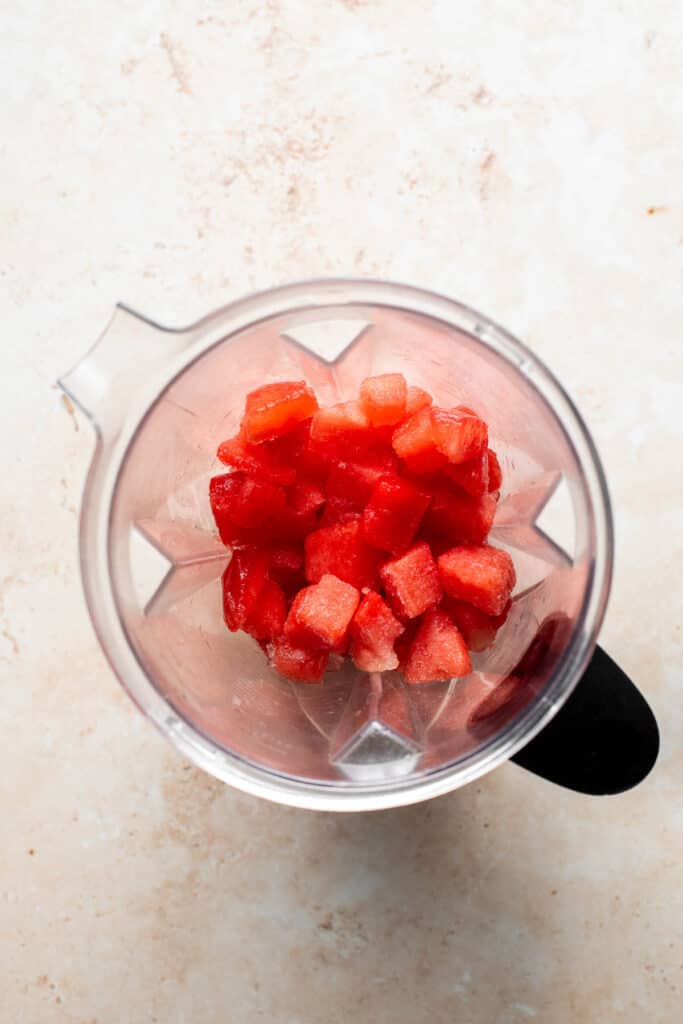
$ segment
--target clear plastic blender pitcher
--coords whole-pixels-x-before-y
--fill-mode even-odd
[[[119,306],[107,329],[86,357],[59,383],[93,422],[98,440],[85,491],[81,524],[82,570],[88,606],[101,643],[117,676],[140,709],[186,757],[218,778],[248,792],[289,804],[320,809],[358,810],[387,807],[421,800],[466,784],[512,756],[550,721],[572,692],[591,658],[608,597],[612,559],[612,527],[605,481],[594,446],[574,406],[551,374],[529,350],[482,315],[456,302],[415,288],[366,280],[325,280],[293,285],[243,299],[182,330],[167,329]],[[277,675],[250,636],[228,632],[222,620],[221,577],[231,556],[217,537],[208,500],[208,481],[221,469],[215,457],[217,443],[237,431],[246,393],[268,381],[305,378],[323,404],[356,396],[362,377],[395,371],[432,393],[438,405],[473,405],[487,421],[505,479],[490,542],[511,552],[518,578],[510,614],[491,649],[473,657],[473,675],[446,683],[406,686],[398,673],[368,676],[348,664],[317,685],[295,684]]]

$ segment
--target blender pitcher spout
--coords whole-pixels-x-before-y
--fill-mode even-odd
[[[107,326],[85,356],[56,383],[93,424],[96,430],[116,429],[123,420],[127,407],[127,398],[140,383],[146,373],[156,369],[177,351],[183,350],[187,342],[185,332],[168,330],[152,322],[123,304],[117,304]]]

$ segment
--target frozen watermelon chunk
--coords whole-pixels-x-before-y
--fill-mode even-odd
[[[372,672],[390,671],[398,667],[399,661],[394,649],[394,642],[404,630],[404,626],[395,617],[388,606],[378,594],[371,591],[364,596],[351,623],[351,653],[355,664],[361,671]]]
[[[329,652],[325,648],[313,649],[297,646],[283,636],[275,641],[272,654],[273,666],[280,674],[293,681],[307,683],[319,683],[323,677],[329,656]]]
[[[253,444],[278,437],[290,430],[300,422],[313,416],[319,405],[312,390],[304,381],[269,383],[247,394],[245,405],[245,413],[242,423],[243,430],[248,440]]]
[[[497,501],[496,495],[486,493],[480,498],[474,498],[449,486],[441,486],[435,489],[429,509],[425,516],[425,527],[429,532],[449,539],[456,543],[480,544],[485,540],[491,528],[495,516]]]
[[[488,471],[488,488],[490,492],[498,492],[502,485],[502,473],[499,461],[496,454],[493,450],[487,449]]]
[[[361,513],[356,503],[346,499],[337,497],[330,497],[326,502],[320,525],[325,527],[349,522],[354,520],[359,521]]]
[[[469,650],[479,653],[489,648],[494,641],[497,633],[506,620],[510,605],[509,601],[500,616],[491,616],[470,604],[456,599],[448,597],[444,599],[442,607],[450,616],[462,634]]]
[[[300,479],[289,488],[288,495],[289,506],[297,513],[304,515],[308,513],[317,511],[325,502],[326,495],[322,485],[312,480]]]
[[[459,464],[474,458],[486,450],[488,442],[488,431],[486,423],[470,410],[462,406],[452,410],[432,409],[431,416],[437,449],[444,454],[450,463]]]
[[[404,459],[435,450],[436,446],[436,437],[432,420],[431,408],[423,407],[407,419],[394,430],[392,437],[392,445],[397,454]]]
[[[487,451],[474,458],[456,465],[449,463],[443,470],[446,477],[471,496],[478,498],[485,494],[489,489],[489,457]]]
[[[404,671],[405,682],[409,684],[426,683],[436,681],[443,681],[468,675],[472,669],[470,657],[464,639],[448,615],[442,609],[431,609],[424,614],[410,648]]]
[[[437,568],[428,545],[421,541],[403,555],[385,563],[380,570],[380,576],[392,609],[397,616],[403,620],[414,618],[439,602],[442,596],[442,591]]]
[[[243,628],[257,640],[271,640],[280,636],[283,632],[286,615],[286,600],[284,592],[278,584],[267,578],[252,610],[247,616]]]
[[[331,469],[326,490],[328,500],[338,499],[359,512],[363,510],[369,499],[375,486],[383,479],[391,478],[397,475],[398,467],[398,460],[392,452],[369,453],[362,459],[340,461]]]
[[[407,387],[405,379],[401,373],[391,373],[367,378],[360,384],[360,404],[371,426],[378,427],[397,424],[405,416]]]
[[[217,528],[224,544],[231,546],[250,543],[258,540],[264,525],[273,519],[285,508],[285,493],[283,488],[266,482],[260,483],[242,473],[232,473],[212,478],[209,489],[210,503]]]
[[[296,471],[292,466],[283,461],[279,453],[266,443],[258,445],[250,444],[242,434],[238,434],[226,440],[219,445],[217,452],[218,459],[226,465],[242,471],[256,478],[285,486],[294,483],[296,476]]]
[[[305,539],[305,570],[307,579],[312,583],[317,583],[324,574],[331,574],[359,589],[376,587],[378,566],[382,556],[366,543],[362,535],[362,528],[359,519],[348,522],[321,528],[310,533]]]
[[[396,478],[392,480],[381,480],[374,489],[362,517],[364,539],[373,547],[395,554],[402,552],[409,546],[417,530],[421,520],[430,502],[430,495],[407,481]]]
[[[285,626],[285,635],[295,642],[313,645],[317,642],[336,649],[343,645],[349,626],[360,600],[359,590],[331,574],[325,574],[318,583],[302,589],[297,595],[290,609]]]
[[[310,437],[318,446],[329,442],[336,446],[348,435],[355,435],[368,430],[369,426],[369,421],[359,401],[349,401],[318,409],[312,420]]]
[[[509,600],[516,581],[515,569],[510,555],[505,551],[486,545],[480,546],[466,545],[453,548],[438,558],[438,569],[443,589],[451,596],[473,605],[489,615],[496,616],[502,614]]]
[[[264,550],[257,548],[245,548],[234,552],[230,562],[222,577],[224,619],[229,629],[234,632],[243,628],[246,621],[253,612],[267,580],[268,556]]]
[[[285,465],[294,467],[297,476],[323,484],[326,480],[329,472],[330,464],[328,453],[319,450],[311,440],[312,418],[298,424],[288,432],[270,442],[266,442],[267,449],[271,452]]]
[[[408,386],[406,396],[406,416],[411,416],[423,408],[432,405],[432,397],[428,392],[417,386]]]
[[[269,559],[269,570],[271,575],[284,574],[294,574],[303,568],[303,549],[296,545],[286,545],[276,545],[269,549],[268,555]]]

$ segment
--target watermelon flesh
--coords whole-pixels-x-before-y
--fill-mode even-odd
[[[220,444],[216,454],[228,471],[210,479],[209,500],[220,538],[234,552],[222,580],[223,612],[227,629],[247,631],[267,654],[275,671],[296,683],[317,683],[347,655],[363,673],[401,671],[409,684],[457,678],[470,672],[469,652],[490,648],[507,615],[516,574],[509,555],[486,544],[502,484],[501,464],[489,443],[487,423],[469,407],[440,408],[425,389],[408,384],[399,372],[366,377],[357,396],[322,408],[304,380],[266,384],[247,395],[240,431]]]
[[[417,544],[402,556],[385,563],[380,570],[380,576],[392,610],[402,620],[414,618],[439,603],[443,593],[437,567],[429,547],[424,541]]]
[[[410,647],[404,669],[405,683],[414,684],[448,680],[468,675],[472,669],[470,657],[463,637],[447,613],[440,609],[433,609],[425,613]]]
[[[302,421],[310,418],[319,406],[311,388],[302,381],[280,382],[266,385],[252,392],[247,396],[242,427],[245,435],[251,443],[266,441],[280,436]]]
[[[374,592],[369,592],[364,597],[357,610],[351,623],[351,655],[355,664],[361,671],[376,672],[390,671],[398,667],[399,661],[393,645],[405,627],[396,618],[380,595]]]
[[[502,615],[509,601],[516,581],[514,565],[508,552],[487,545],[477,546],[464,545],[454,548],[438,557],[438,571],[443,588],[448,595],[470,604],[491,616]]]

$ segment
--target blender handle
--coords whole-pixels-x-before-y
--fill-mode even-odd
[[[515,763],[547,780],[579,792],[592,795],[604,795],[620,793],[633,787],[646,777],[656,762],[659,749],[659,732],[655,716],[640,691],[603,649],[597,647],[581,679],[565,704],[552,721],[532,740],[511,758]]]

